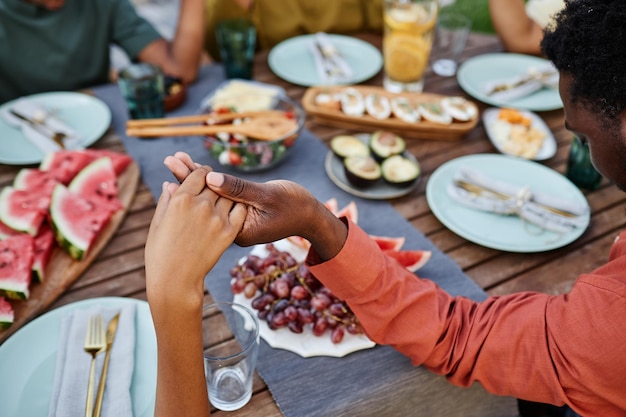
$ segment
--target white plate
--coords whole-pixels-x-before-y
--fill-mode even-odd
[[[539,130],[545,134],[542,145],[535,157],[531,159],[538,161],[549,159],[555,155],[557,150],[557,143],[552,133],[541,117],[531,111],[519,110],[526,117],[532,120],[531,126]],[[496,140],[493,125],[498,119],[498,115],[501,109],[499,108],[488,108],[483,113],[483,121],[488,137],[496,148],[502,153],[506,153],[503,148],[501,143]]]
[[[551,194],[587,205],[586,199],[577,187],[561,174],[539,163],[505,155],[491,154],[478,154],[457,158],[442,165],[431,175],[426,188],[427,201],[434,215],[449,229],[463,238],[483,246],[504,251],[529,253],[546,251],[564,246],[572,242],[582,235],[589,223],[589,214],[585,226],[564,234],[547,231],[539,231],[516,216],[504,216],[472,209],[453,201],[446,189],[461,166],[467,166],[481,171],[488,175],[510,183],[529,186],[533,191]]]
[[[88,147],[102,137],[109,127],[111,122],[111,112],[107,105],[98,98],[85,94],[73,92],[50,92],[27,96],[30,100],[40,103],[52,111],[57,118],[79,133],[83,138],[83,146]],[[14,165],[23,165],[36,164],[42,161],[44,154],[24,136],[19,128],[10,125],[0,118],[0,163]],[[2,105],[0,109],[13,106],[15,99]]]
[[[539,67],[547,65],[549,61],[539,57],[510,53],[494,53],[476,56],[464,62],[457,72],[457,79],[459,84],[468,94],[485,103],[501,107],[511,107],[534,111],[545,111],[559,109],[563,107],[559,93],[556,89],[548,88],[541,89],[527,96],[518,99],[505,102],[496,100],[485,94],[485,90],[487,83],[498,80],[508,79],[525,74],[532,67]]]
[[[275,330],[270,329],[265,320],[259,320],[260,326],[260,336],[272,347],[291,351],[303,357],[325,356],[336,357],[342,357],[353,352],[374,347],[375,343],[363,335],[353,335],[346,332],[342,342],[335,344],[331,341],[329,332],[319,337],[314,335],[309,327],[305,327],[303,333],[297,335],[286,328]],[[290,252],[295,259],[301,262],[306,258],[306,252],[292,244],[288,240],[284,239],[273,243],[278,250]],[[233,301],[248,307],[252,312],[256,311],[251,305],[252,299],[248,299],[242,294],[234,294]],[[256,245],[249,254],[264,257],[268,254],[264,245]]]
[[[270,51],[268,58],[268,65],[274,73],[281,78],[292,83],[303,86],[312,86],[324,84],[317,73],[314,59],[309,50],[308,44],[314,39],[315,34],[294,37],[281,42]],[[331,40],[350,66],[354,73],[351,81],[345,84],[355,84],[366,80],[377,74],[382,67],[383,62],[381,52],[369,43],[353,37],[329,34]]]
[[[201,113],[208,112],[213,106],[213,100],[216,94],[227,92],[234,86],[240,89],[242,95],[251,94],[256,94],[269,95],[273,97],[286,96],[286,92],[282,87],[256,81],[252,80],[238,79],[230,79],[222,82],[206,96],[202,100],[198,112]],[[233,96],[240,94],[234,91]],[[225,95],[230,96],[230,94]]]
[[[392,185],[380,180],[368,187],[361,188],[357,188],[352,185],[346,177],[342,159],[336,155],[332,151],[328,151],[325,160],[325,169],[327,174],[333,183],[343,190],[355,196],[367,199],[381,200],[397,198],[406,195],[416,188],[419,181],[419,177],[410,185],[401,187]],[[354,136],[367,143],[369,135],[365,134],[356,134]],[[403,155],[417,162],[416,159],[410,152],[406,151]]]
[[[3,416],[47,416],[52,392],[59,335],[62,317],[67,313],[78,308],[87,308],[97,305],[105,307],[118,307],[130,303],[136,303],[136,333],[135,368],[131,385],[131,395],[133,403],[133,412],[135,417],[153,417],[156,385],[156,338],[147,302],[129,298],[106,297],[86,300],[69,304],[44,314],[26,325],[5,341],[0,347],[0,402]]]

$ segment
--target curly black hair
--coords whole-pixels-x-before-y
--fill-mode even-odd
[[[546,29],[541,45],[544,55],[551,60],[561,73],[571,75],[573,79],[571,94],[573,102],[581,104],[601,116],[607,122],[616,122],[617,117],[626,109],[626,0],[566,0],[566,5],[556,16],[555,23]]]

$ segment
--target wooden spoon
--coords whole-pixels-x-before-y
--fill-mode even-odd
[[[127,136],[146,137],[175,136],[190,136],[215,134],[223,132],[232,134],[237,133],[260,140],[271,141],[285,136],[297,130],[297,122],[293,119],[282,116],[267,115],[253,118],[247,121],[237,125],[229,124],[213,125],[207,126],[203,125],[193,126],[165,126],[127,127],[126,132]]]

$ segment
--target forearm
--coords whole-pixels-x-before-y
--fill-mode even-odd
[[[155,318],[158,350],[158,369],[155,416],[209,416],[210,410],[204,373],[202,327],[202,303],[198,306],[177,308],[170,310],[167,314],[159,318]]]
[[[543,30],[531,19],[528,16],[525,9],[525,4],[523,0],[489,0],[489,8],[492,22],[495,30],[504,46],[507,51],[512,52],[538,55],[541,54],[540,43],[543,36]]]
[[[170,46],[170,52],[171,58],[174,62],[179,76],[186,82],[191,82],[196,78],[203,50],[205,22],[204,0],[181,0],[181,7],[176,32]]]
[[[558,384],[546,342],[544,313],[548,295],[524,294],[506,299],[491,298],[489,302],[479,303],[463,298],[452,297],[431,281],[420,279],[383,254],[374,243],[364,237],[355,239],[356,226],[350,224],[350,234],[341,252],[328,263],[310,266],[311,272],[338,296],[346,300],[362,324],[368,336],[377,343],[390,345],[411,359],[415,365],[425,365],[434,372],[445,375],[456,385],[467,386],[478,380],[490,392],[555,403]]]

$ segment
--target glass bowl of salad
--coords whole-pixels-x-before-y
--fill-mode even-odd
[[[287,97],[282,95],[262,94],[251,93],[231,96],[225,99],[206,101],[201,111],[207,114],[207,123],[212,125],[249,123],[256,117],[255,113],[271,113],[271,117],[287,118],[294,127],[271,138],[259,139],[239,133],[220,132],[205,136],[204,145],[212,157],[221,165],[245,172],[255,172],[269,169],[275,166],[288,155],[296,141],[304,125],[305,113],[300,105]],[[220,121],[222,115],[226,121]]]

